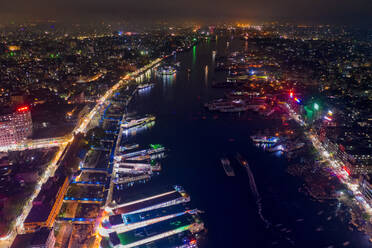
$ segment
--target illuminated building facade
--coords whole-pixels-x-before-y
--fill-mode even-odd
[[[25,140],[29,136],[32,134],[32,125],[31,112],[28,106],[24,106],[18,108],[14,110],[10,109],[4,109],[0,115],[0,146],[8,146],[13,145]]]

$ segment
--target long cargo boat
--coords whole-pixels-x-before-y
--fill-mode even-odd
[[[235,173],[232,167],[231,167],[229,159],[225,158],[221,158],[221,163],[225,172],[228,176],[235,176]]]
[[[236,156],[237,161],[244,167],[249,166],[248,163],[241,154],[237,153]]]

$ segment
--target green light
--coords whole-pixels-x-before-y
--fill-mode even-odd
[[[12,52],[11,51],[10,56],[14,56],[14,53]]]
[[[193,38],[193,41],[196,42],[198,40],[195,38]]]
[[[150,146],[152,149],[156,149],[163,148],[163,146],[159,144],[150,144]]]
[[[54,58],[54,54],[51,54],[50,57],[53,58]]]
[[[315,110],[319,110],[319,105],[316,103],[314,103],[314,108]]]
[[[192,63],[195,64],[196,60],[196,46],[193,46],[193,52]]]
[[[304,108],[306,112],[306,116],[308,120],[311,120],[313,117],[314,111],[310,108],[306,106]]]

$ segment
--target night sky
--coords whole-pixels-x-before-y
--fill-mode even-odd
[[[250,0],[131,0],[2,0],[0,8],[0,18],[10,20],[46,18],[87,21],[94,20],[118,20],[123,19],[143,21],[166,20],[189,20],[220,21],[233,20],[262,21],[278,20],[287,21],[321,23],[326,23],[355,24],[367,26],[372,26],[372,0]]]

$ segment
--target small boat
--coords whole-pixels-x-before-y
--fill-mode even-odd
[[[228,158],[221,158],[221,163],[224,169],[226,174],[229,176],[235,176],[234,170],[233,169],[230,164],[230,162]]]
[[[323,227],[319,226],[321,227],[319,227],[315,230],[319,232],[324,230]]]

